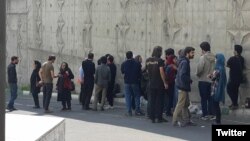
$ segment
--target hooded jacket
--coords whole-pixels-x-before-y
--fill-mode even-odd
[[[196,74],[199,79],[199,81],[211,82],[211,80],[206,76],[209,74],[213,73],[214,68],[215,64],[215,55],[210,52],[206,52],[205,54],[201,56],[199,62],[197,66]]]
[[[191,90],[191,84],[192,82],[190,74],[190,61],[185,57],[181,57],[180,59],[179,57],[178,72],[177,70],[176,80],[175,82],[178,89],[183,91],[190,92]]]

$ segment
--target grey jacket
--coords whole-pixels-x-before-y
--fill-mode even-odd
[[[215,55],[210,52],[206,52],[205,54],[201,56],[199,62],[197,66],[196,74],[199,79],[199,81],[211,82],[211,81],[207,76],[208,74],[212,74],[214,70],[215,64]]]
[[[106,64],[102,64],[98,66],[96,70],[95,77],[95,84],[96,84],[101,87],[106,88],[108,88],[108,84],[111,80],[111,73],[109,68]]]

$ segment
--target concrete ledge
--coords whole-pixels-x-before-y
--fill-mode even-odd
[[[63,118],[46,117],[36,116],[21,115],[15,114],[6,114],[6,141],[65,141],[65,122]]]

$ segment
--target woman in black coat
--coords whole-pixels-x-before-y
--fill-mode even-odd
[[[39,75],[39,71],[41,67],[41,63],[39,61],[35,60],[34,59],[33,68],[34,68],[30,78],[30,87],[31,85],[30,90],[31,92],[34,100],[35,106],[32,108],[40,108],[39,102],[39,98],[38,95],[40,92],[40,88],[42,87],[38,84],[41,79],[40,79]]]
[[[63,62],[61,65],[59,75],[58,75],[59,77],[56,86],[57,86],[58,94],[57,101],[61,101],[62,103],[63,109],[62,107],[63,112],[65,110],[71,110],[71,92],[73,85],[72,87],[71,79],[74,79],[74,76],[71,70],[66,62]]]

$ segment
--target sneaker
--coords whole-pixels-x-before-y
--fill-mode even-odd
[[[143,112],[139,111],[140,112],[135,112],[135,115],[138,116],[144,116],[145,114]]]
[[[168,122],[169,121],[163,118],[161,119],[156,119],[156,123]]]
[[[207,116],[202,116],[200,119],[205,121],[209,119],[208,118]]]
[[[177,121],[176,120],[173,124],[173,126],[183,127],[187,126],[181,122]]]
[[[66,111],[67,109],[66,108],[62,108],[61,111]]]
[[[211,120],[215,120],[216,118],[216,116],[210,116],[209,119]]]

